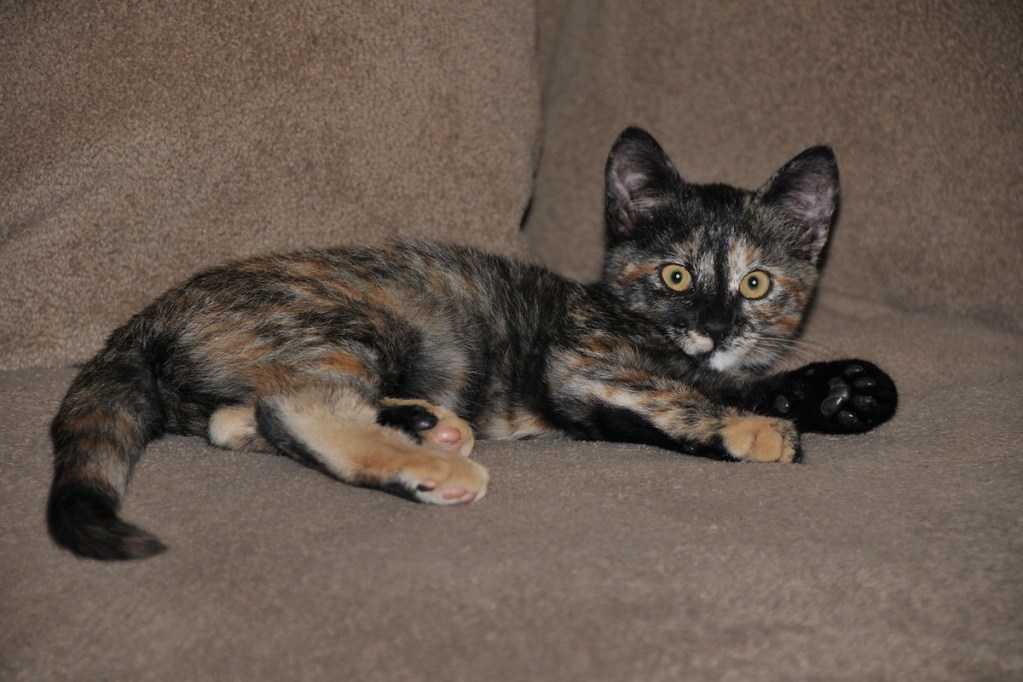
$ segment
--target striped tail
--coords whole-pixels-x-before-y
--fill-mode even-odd
[[[133,467],[147,443],[162,433],[163,418],[158,389],[151,370],[144,361],[129,324],[115,333],[107,347],[87,364],[73,383],[51,427],[55,456],[54,476],[47,507],[47,521],[49,532],[57,544],[82,557],[106,560],[141,559],[160,553],[167,548],[154,536],[120,519],[116,513],[126,489]]]

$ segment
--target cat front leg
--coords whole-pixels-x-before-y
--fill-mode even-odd
[[[627,404],[609,404],[602,401],[591,402],[582,420],[585,424],[582,437],[597,440],[645,444],[696,456],[727,461],[794,463],[802,459],[799,430],[788,420],[753,414],[737,409],[691,402],[688,397],[641,394],[630,397]]]
[[[552,408],[557,422],[579,438],[646,444],[694,455],[729,461],[773,462],[797,462],[801,457],[799,432],[791,420],[759,414],[713,402],[706,395],[678,380],[663,378],[636,367],[620,354],[617,360],[609,355],[575,351],[553,360],[548,373]]]
[[[888,421],[896,412],[898,401],[898,393],[894,382],[888,374],[868,361],[855,359],[811,363],[798,369],[772,376],[750,391],[746,401],[753,410],[765,414],[793,419],[801,431],[840,434],[860,433],[868,431]]]
[[[799,461],[802,457],[798,432],[791,423],[784,420],[738,413],[725,418],[719,432],[724,448],[731,456],[744,461],[790,463]]]

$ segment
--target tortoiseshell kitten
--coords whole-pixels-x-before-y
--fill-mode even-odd
[[[461,247],[416,241],[371,248],[342,248],[256,258],[205,272],[161,297],[118,330],[76,378],[52,426],[56,468],[48,506],[48,526],[57,543],[81,556],[108,559],[142,558],[164,550],[159,540],[115,515],[133,467],[147,443],[164,433],[204,435],[218,447],[273,449],[348,483],[382,488],[425,503],[456,504],[478,500],[487,492],[488,472],[469,458],[475,437],[513,439],[555,436],[652,444],[680,452],[726,460],[794,462],[800,457],[800,431],[865,432],[893,416],[897,390],[888,376],[869,362],[852,360],[816,363],[791,372],[766,374],[797,334],[813,291],[839,190],[836,161],[829,147],[813,147],[794,158],[758,191],[684,183],[654,138],[640,129],[625,130],[610,152],[606,172],[608,246],[603,280],[590,286],[572,282],[543,269]]]

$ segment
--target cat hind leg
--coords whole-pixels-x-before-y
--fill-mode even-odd
[[[407,433],[418,443],[431,448],[450,451],[468,457],[474,449],[475,439],[471,426],[448,409],[422,400],[410,399],[385,399],[380,401],[380,409],[377,416],[377,423],[399,429]]]
[[[263,397],[254,408],[258,431],[278,449],[300,461],[320,469],[348,483],[381,488],[421,502],[443,505],[462,504],[481,499],[486,493],[489,478],[485,468],[463,456],[458,450],[422,446],[403,430],[377,423],[379,410],[356,392],[333,386],[314,386]]]
[[[470,456],[474,448],[475,438],[471,426],[448,409],[422,400],[408,399],[385,399],[380,401],[380,407],[376,419],[378,424],[398,429],[408,434],[418,444],[431,448],[454,452],[466,457]],[[259,432],[256,416],[256,407],[252,404],[222,406],[211,415],[208,427],[208,441],[215,446],[234,450],[269,451],[274,448]]]
[[[219,408],[211,415],[207,429],[208,440],[212,445],[226,449],[255,451],[264,452],[272,450],[272,446],[259,432],[256,417],[256,409],[254,404],[242,404],[226,406]]]

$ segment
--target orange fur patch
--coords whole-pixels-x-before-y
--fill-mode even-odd
[[[796,454],[798,442],[798,435],[793,425],[783,420],[757,416],[728,417],[720,432],[726,448],[733,455],[743,460],[759,462],[792,462]]]
[[[634,282],[649,275],[658,269],[659,265],[655,264],[631,264],[622,272],[622,279],[628,282]]]
[[[369,370],[363,362],[357,357],[350,353],[339,350],[334,350],[320,356],[318,363],[322,368],[332,371],[354,375],[363,380],[371,380],[372,376]]]

